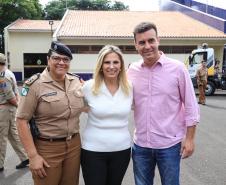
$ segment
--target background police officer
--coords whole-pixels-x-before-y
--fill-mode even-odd
[[[207,64],[205,60],[204,59],[201,63],[201,66],[197,71],[196,75],[198,87],[199,93],[199,102],[197,103],[204,105],[206,104],[206,101],[205,92],[207,84],[208,74]]]
[[[22,146],[19,139],[15,121],[15,117],[17,104],[17,96],[18,92],[15,77],[13,73],[8,69],[6,67],[6,60],[5,56],[1,53],[0,54],[0,171],[4,171],[4,161],[6,153],[7,138],[8,138],[12,146],[22,162],[18,165],[15,167],[18,169],[23,168],[27,166],[29,162]]]

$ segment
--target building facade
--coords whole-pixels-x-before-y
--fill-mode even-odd
[[[104,45],[111,44],[119,46],[124,54],[125,61],[127,66],[131,63],[140,59],[140,57],[135,50],[133,38],[133,28],[139,23],[143,21],[150,21],[155,23],[158,28],[158,35],[160,38],[160,49],[167,55],[183,62],[187,59],[192,50],[202,45],[203,42],[208,43],[209,47],[213,47],[215,51],[215,56],[222,60],[223,43],[225,45],[226,34],[179,12],[169,12],[165,11],[155,12],[142,12],[120,11],[81,11],[67,10],[61,21],[53,21],[53,25],[49,25],[49,21],[22,20],[20,19],[5,28],[5,41],[6,45],[5,50],[9,67],[15,74],[18,81],[22,81],[35,73],[40,72],[46,67],[47,63],[46,55],[50,46],[51,40],[57,40],[64,43],[72,50],[73,56],[73,60],[71,63],[71,71],[80,75],[85,79],[90,78],[96,63],[97,56],[99,51]]]

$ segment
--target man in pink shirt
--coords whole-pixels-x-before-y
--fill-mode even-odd
[[[142,22],[135,27],[134,32],[134,40],[137,51],[142,56],[142,60],[136,63],[132,63],[128,70],[128,78],[133,82],[134,100],[134,111],[135,123],[134,144],[132,149],[132,153],[135,181],[136,185],[153,185],[155,167],[157,164],[160,174],[162,185],[179,185],[180,159],[190,157],[194,151],[194,140],[196,125],[199,121],[199,109],[191,80],[187,70],[183,63],[167,57],[158,49],[160,39],[159,39],[156,26],[152,23],[146,22]]]

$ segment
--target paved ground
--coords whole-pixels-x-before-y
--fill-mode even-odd
[[[218,91],[215,96],[207,97],[207,106],[201,106],[201,122],[198,127],[197,131],[196,144],[196,150],[194,155],[190,159],[182,160],[181,169],[181,185],[226,185],[226,177],[225,173],[226,163],[226,143],[224,139],[226,138],[226,91]],[[33,184],[30,173],[28,169],[20,170],[15,170],[15,165],[20,161],[12,149],[10,145],[8,145],[6,162],[5,163],[5,171],[2,173],[0,173],[0,185],[31,185]],[[133,177],[132,168],[132,163],[130,165],[123,182],[123,185],[134,185]],[[83,129],[86,118],[84,114],[81,118],[81,123]],[[161,184],[159,179],[158,172],[156,178],[155,185],[159,185]],[[132,114],[130,120],[132,131],[133,125]],[[80,181],[80,185],[84,185],[84,183],[81,176]]]

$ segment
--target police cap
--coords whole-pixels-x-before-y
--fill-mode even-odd
[[[50,50],[59,54],[67,56],[71,59],[73,58],[72,55],[71,51],[67,46],[62,43],[55,41],[54,40],[51,44],[51,48]]]
[[[0,53],[0,64],[5,64],[6,63],[6,59],[4,54]]]

